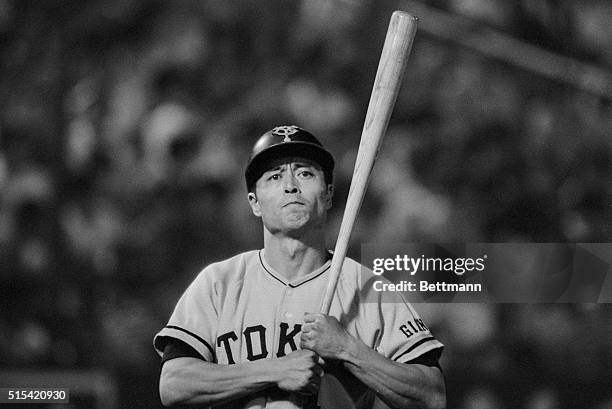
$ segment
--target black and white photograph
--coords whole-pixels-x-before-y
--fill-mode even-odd
[[[612,409],[612,3],[604,0],[48,0],[0,0],[0,408],[39,409],[209,408],[230,409]]]

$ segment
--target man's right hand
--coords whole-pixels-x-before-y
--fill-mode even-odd
[[[307,394],[314,394],[318,392],[321,379],[323,375],[323,368],[318,364],[319,356],[315,353],[309,350],[296,350],[283,357],[278,359],[279,367],[279,379],[276,384],[282,390]]]

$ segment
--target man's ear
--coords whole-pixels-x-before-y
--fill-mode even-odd
[[[248,195],[248,200],[252,210],[253,214],[258,217],[261,217],[261,209],[255,193],[253,192],[249,192]]]
[[[333,204],[333,197],[334,189],[333,184],[329,184],[327,185],[326,198],[326,206],[327,210],[331,209],[331,208]]]

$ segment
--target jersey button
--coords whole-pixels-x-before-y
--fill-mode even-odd
[[[288,289],[287,291],[287,295],[289,296],[292,295],[293,291],[292,289]]]

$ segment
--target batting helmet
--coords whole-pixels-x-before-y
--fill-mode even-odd
[[[259,178],[266,170],[266,164],[275,159],[285,157],[303,157],[312,160],[320,165],[324,171],[326,183],[331,183],[334,166],[334,158],[312,134],[294,125],[289,126],[279,126],[263,134],[258,140],[253,147],[245,173],[246,182],[248,192],[252,191],[254,185]]]

